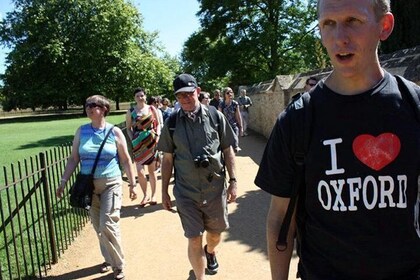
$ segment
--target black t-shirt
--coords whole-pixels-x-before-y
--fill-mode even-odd
[[[413,106],[400,95],[395,77],[386,72],[384,79],[376,86],[367,92],[352,96],[343,96],[332,91],[321,81],[311,94],[312,114],[312,129],[308,152],[305,159],[305,207],[306,219],[304,224],[300,255],[302,272],[306,279],[370,279],[401,279],[420,267],[420,233],[418,227],[418,209],[420,202],[420,191],[418,184],[420,165],[420,125],[416,120]],[[294,173],[291,154],[292,129],[289,116],[294,112],[289,108],[279,116],[266,147],[255,182],[262,189],[276,196],[286,197],[290,196]]]

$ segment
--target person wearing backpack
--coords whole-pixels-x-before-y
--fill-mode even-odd
[[[205,263],[207,259],[207,268],[210,273],[217,273],[219,266],[216,257],[216,246],[221,242],[221,233],[228,228],[227,203],[236,201],[237,187],[235,168],[235,155],[232,148],[236,139],[233,131],[223,114],[212,106],[206,106],[201,104],[198,99],[201,90],[194,77],[188,74],[180,74],[173,82],[176,97],[182,108],[173,114],[165,121],[157,149],[163,152],[161,171],[162,179],[162,202],[164,209],[171,211],[173,205],[168,190],[173,168],[175,181],[173,192],[176,199],[177,211],[181,220],[185,236],[188,240],[188,256],[196,278],[200,280],[205,278]],[[226,170],[229,176],[228,186],[226,189]],[[202,244],[204,237],[206,242],[204,249]]]
[[[321,280],[352,279],[363,280],[420,279],[420,240],[419,217],[420,193],[418,181],[420,168],[420,120],[419,107],[420,87],[385,71],[380,65],[378,57],[378,44],[389,37],[394,27],[394,17],[390,11],[390,0],[319,0],[317,4],[319,26],[322,42],[327,51],[333,66],[332,72],[311,91],[291,103],[279,116],[267,144],[255,181],[256,185],[272,195],[267,218],[267,243],[272,279],[288,279],[290,261],[296,236],[299,259],[298,272],[301,279]]]

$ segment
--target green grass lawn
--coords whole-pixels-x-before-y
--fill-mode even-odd
[[[75,131],[79,126],[90,121],[87,117],[62,115],[57,116],[40,116],[29,118],[24,118],[4,120],[0,120],[0,168],[3,166],[10,166],[11,163],[16,163],[31,156],[35,156],[40,152],[45,151],[53,147],[72,142]],[[111,115],[106,118],[108,123],[118,124],[125,121],[125,114],[124,113]]]

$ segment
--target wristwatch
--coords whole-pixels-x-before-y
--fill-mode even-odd
[[[233,182],[237,182],[236,178],[232,177],[234,178],[231,178],[229,179],[229,183]]]

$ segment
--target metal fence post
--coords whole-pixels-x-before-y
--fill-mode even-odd
[[[45,211],[46,211],[47,222],[49,235],[49,239],[51,248],[52,258],[52,263],[54,264],[58,262],[58,255],[57,248],[55,240],[55,232],[53,223],[53,219],[51,201],[49,193],[49,187],[47,175],[47,169],[46,171],[47,166],[46,162],[45,155],[42,151],[39,155],[41,171],[42,181],[44,196],[46,207]]]

